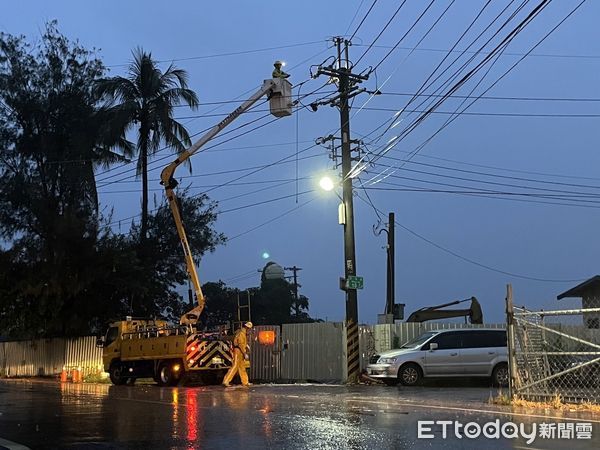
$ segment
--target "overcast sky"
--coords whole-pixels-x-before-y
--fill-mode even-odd
[[[368,48],[401,3],[379,0],[353,37],[349,58],[356,63],[355,72],[378,66],[362,87],[384,93],[374,98],[365,93],[355,98],[351,118],[351,137],[364,140],[372,161],[354,182],[363,185],[385,222],[388,212],[396,213],[396,301],[406,303],[407,314],[421,307],[474,296],[481,301],[486,322],[503,322],[505,285],[512,282],[517,305],[549,309],[576,303],[556,300],[556,295],[578,283],[533,280],[581,280],[597,274],[600,245],[597,234],[600,211],[599,137],[600,111],[600,43],[597,24],[600,2],[588,1],[492,88],[478,100],[409,159],[409,154],[435,133],[468,96],[482,94],[578,5],[578,1],[553,1],[517,36],[490,68],[489,63],[408,135],[385,153],[386,144],[401,134],[433,98],[419,97],[408,107],[409,96],[392,94],[414,94],[480,12],[479,18],[455,48],[462,51],[507,7],[503,20],[522,2],[494,1],[483,10],[484,0],[436,0],[417,23],[429,1],[408,0],[372,48]],[[180,107],[177,115],[194,134],[215,124],[239,103],[213,103],[247,98],[271,74],[273,60],[284,59],[293,84],[303,83],[300,96],[322,89],[302,100],[304,105],[330,94],[336,85],[323,86],[326,79],[310,80],[309,68],[334,55],[331,36],[353,34],[373,1],[238,1],[222,2],[104,1],[41,1],[5,2],[0,27],[7,32],[37,38],[46,20],[57,19],[60,31],[89,48],[95,47],[113,75],[123,75],[134,47],[141,46],[159,60],[172,62],[186,70],[203,106],[196,113]],[[304,269],[299,273],[300,291],[310,299],[310,315],[336,321],[344,318],[344,297],[337,280],[343,273],[343,232],[337,221],[337,196],[316,191],[321,174],[336,175],[326,148],[314,145],[315,139],[340,131],[338,110],[324,105],[316,113],[305,109],[194,156],[192,177],[180,179],[195,194],[242,176],[231,185],[209,191],[221,211],[215,227],[233,240],[202,260],[199,271],[202,282],[221,279],[240,289],[260,284],[259,270],[268,260]],[[372,231],[378,220],[374,208],[365,202],[365,190],[357,189],[355,200],[357,271],[366,285],[359,293],[359,321],[373,324],[385,305],[385,233],[377,237]],[[102,206],[112,208],[123,232],[140,209],[140,184],[129,165],[98,175]],[[477,65],[487,54],[453,52],[430,82],[456,58],[460,59],[424,93],[434,93],[468,58],[475,57],[461,75]],[[482,51],[491,51],[539,2],[530,2]],[[151,164],[151,188],[158,201],[163,194],[157,179],[166,160]],[[215,140],[208,147],[271,121],[269,116]],[[226,131],[266,115],[265,105],[235,121]],[[498,28],[498,20],[469,50],[477,51]],[[249,169],[288,159],[251,175]],[[376,140],[384,126],[392,123],[397,124]],[[426,38],[418,43],[440,16]],[[190,175],[183,167],[177,175]],[[452,82],[437,93],[446,93]]]

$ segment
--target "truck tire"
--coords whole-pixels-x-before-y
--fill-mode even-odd
[[[111,365],[109,369],[109,375],[111,382],[115,385],[124,385],[127,381],[127,377],[123,376],[123,372],[124,368],[120,361],[114,361]]]
[[[165,362],[160,364],[158,368],[158,372],[156,378],[155,378],[159,386],[176,386],[179,382],[183,374],[182,368],[179,372],[173,372],[173,364],[177,364],[172,362]]]
[[[421,369],[416,363],[412,363],[405,364],[399,369],[398,378],[402,385],[409,386],[413,386],[418,385],[422,382],[423,374]]]

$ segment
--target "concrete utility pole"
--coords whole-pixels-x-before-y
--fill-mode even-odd
[[[297,272],[303,269],[298,267],[294,266],[290,267],[285,267],[284,270],[294,271],[293,272],[293,287],[294,291],[295,309],[295,314],[297,318],[300,314],[299,306],[298,301],[298,289],[299,285],[297,279]]]
[[[338,82],[338,95],[332,99],[318,104],[331,104],[339,106],[342,155],[342,178],[344,218],[344,265],[345,277],[342,287],[346,294],[347,365],[347,372],[348,382],[352,383],[358,380],[360,368],[359,363],[358,305],[356,288],[351,288],[347,285],[349,277],[356,276],[356,266],[352,179],[349,175],[351,169],[352,155],[350,132],[350,112],[349,99],[366,90],[364,89],[357,89],[356,84],[368,79],[368,75],[353,74],[351,70],[348,51],[351,42],[341,37],[335,37],[334,41],[337,48],[337,59],[332,65],[325,67],[320,67],[316,75],[327,75]],[[316,109],[317,104],[312,104],[312,108]]]
[[[388,220],[387,239],[387,277],[386,300],[385,314],[394,314],[395,294],[395,226],[395,220],[394,213],[390,211]]]

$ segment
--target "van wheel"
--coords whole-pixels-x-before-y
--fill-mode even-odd
[[[492,373],[492,381],[495,386],[503,387],[507,387],[509,384],[509,377],[510,377],[509,373],[508,364],[506,363],[499,363],[494,369]]]
[[[417,364],[413,363],[407,363],[401,367],[398,374],[398,378],[401,383],[406,386],[414,386],[420,384],[422,380],[423,376],[421,369]]]
[[[115,385],[123,385],[127,382],[127,378],[123,376],[123,372],[124,368],[120,362],[116,361],[111,364],[109,371],[109,375],[111,382]]]

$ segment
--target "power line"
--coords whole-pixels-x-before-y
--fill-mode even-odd
[[[463,190],[440,189],[412,186],[399,183],[393,183],[385,181],[375,186],[362,186],[366,190],[392,192],[422,193],[447,194],[495,199],[496,200],[502,200],[558,206],[566,206],[590,209],[600,209],[600,201],[589,201],[585,203],[578,202],[577,196],[573,195],[546,194],[532,193],[525,193],[506,191],[502,191],[480,188],[473,188],[463,187]],[[455,186],[451,184],[445,183],[428,182],[424,180],[413,179],[405,177],[396,177],[415,181],[426,184],[435,184],[445,186]],[[381,185],[390,186],[392,187],[381,187]],[[462,188],[457,185],[457,189]],[[533,199],[543,199],[541,200],[531,200]]]
[[[572,114],[558,113],[500,113],[479,111],[481,112],[464,112],[459,114],[469,116],[490,116],[507,117],[558,118],[596,118],[600,117],[600,113],[576,113]],[[415,113],[437,114],[442,115],[454,115],[458,113],[455,111],[434,111],[418,109],[410,110],[412,109],[403,109],[402,112]],[[371,111],[382,111],[397,112],[397,108],[381,108],[365,107],[364,110]],[[471,99],[475,97],[467,97]]]
[[[310,190],[304,191],[297,194],[294,193],[289,195],[282,196],[258,202],[229,209],[225,210],[219,211],[219,214],[223,214],[249,208],[266,204],[286,199],[296,197],[294,196],[299,195],[298,196],[314,192],[314,188]]]
[[[527,170],[511,169],[503,167],[494,166],[472,163],[429,155],[419,154],[418,157],[431,159],[469,166],[502,171],[535,175],[553,177],[571,179],[576,179],[600,181],[600,178],[594,177],[589,177],[561,174],[542,172]],[[409,154],[413,152],[397,150],[397,152]],[[385,157],[389,158],[391,157],[387,156]]]
[[[563,191],[557,191],[527,192],[501,191],[479,187],[468,186],[457,184],[431,180],[391,174],[386,177],[387,178],[406,180],[415,182],[429,186],[433,185],[459,189],[463,189],[463,191],[424,188],[420,186],[392,183],[388,181],[379,181],[370,185],[363,183],[364,188],[374,190],[397,190],[402,191],[446,193],[465,195],[476,195],[484,197],[495,198],[499,195],[504,195],[514,197],[518,196],[528,198],[532,197],[553,200],[549,202],[532,201],[535,203],[541,203],[555,205],[587,207],[596,209],[600,207],[592,205],[600,204],[600,201],[592,199],[600,199],[600,194]],[[509,184],[500,184],[501,186],[519,189],[526,189],[539,190],[539,188],[514,186]],[[404,189],[396,189],[376,187],[371,186],[387,185],[397,187],[401,187]],[[477,180],[464,179],[469,182],[486,184],[484,181]],[[560,203],[556,201],[561,200],[571,202],[569,203]],[[523,200],[511,198],[511,200],[520,201],[526,201]]]
[[[292,153],[294,154],[289,155],[269,164],[257,167],[256,169],[248,173],[220,184],[199,194],[202,195],[212,191],[223,187],[266,169],[272,167],[296,156],[296,152]],[[110,222],[107,226],[137,218],[142,214],[136,214],[123,219],[115,220]],[[297,153],[302,153],[311,149],[318,145],[314,144],[308,147]],[[197,195],[193,195],[191,198],[199,197]],[[155,212],[158,208],[151,211]]]
[[[571,59],[583,59],[598,60],[600,59],[600,55],[567,54],[545,53],[533,53],[528,56],[535,57]],[[433,52],[446,53],[450,51],[449,49],[414,47],[406,47],[398,46],[397,49],[411,51]],[[486,54],[490,52],[477,51],[451,50],[452,53],[467,53]],[[507,57],[512,56],[522,56],[526,53],[510,52],[506,52],[502,55]],[[391,45],[375,45],[372,47],[376,48],[389,49],[394,47]],[[352,44],[360,47],[364,47],[368,44]]]
[[[290,178],[286,179],[267,180],[232,183],[228,186],[244,186],[266,184],[270,184],[287,182],[291,182],[296,180],[296,178]],[[112,191],[99,191],[99,194],[109,194],[132,193],[141,193],[141,188],[139,189],[124,190]],[[211,184],[209,185],[196,185],[192,187],[190,186],[191,189],[206,189],[214,187],[219,186],[218,184]],[[152,188],[148,190],[151,192],[164,192],[164,188]],[[312,177],[302,177],[298,180],[306,180]],[[316,157],[321,155],[315,155]],[[156,179],[151,181],[157,181]]]
[[[371,12],[373,8],[376,4],[378,0],[374,0],[370,7],[364,16],[351,36],[349,40],[352,40],[363,24]]]
[[[482,96],[478,99],[485,100],[528,101],[538,101],[575,102],[600,102],[600,98],[566,97],[542,97],[520,96]],[[390,96],[421,97],[430,97],[437,98],[445,96],[441,94],[414,92],[402,92],[380,91],[376,95]],[[248,99],[241,99],[237,100],[220,100],[208,102],[203,102],[198,106],[235,104],[242,103]],[[453,94],[446,96],[450,98],[457,98],[461,99],[468,98],[473,98],[476,96]],[[323,91],[321,94],[328,94],[337,93],[337,91]],[[187,108],[187,105],[174,105],[175,108]],[[200,115],[194,117],[212,117],[208,115]],[[504,51],[502,55],[507,54]]]
[[[100,188],[135,177],[137,173],[137,168],[131,168],[121,172],[113,174],[101,179],[97,180],[97,183],[107,182],[105,184],[99,185]],[[269,114],[265,114],[265,115],[241,125],[221,134],[219,138],[230,133],[237,131],[246,126],[261,120],[269,116]],[[276,118],[239,135],[234,136],[234,137],[218,143],[206,148],[206,149],[215,147],[229,141],[272,123]],[[153,160],[149,165],[154,165],[154,167],[149,168],[148,171],[149,172],[162,168],[156,164],[158,163],[173,158],[173,154],[168,154],[160,158]],[[133,171],[136,173],[124,177],[113,181],[106,181]],[[198,133],[196,133],[189,137],[193,137],[208,130],[213,128],[213,125],[211,127]],[[169,148],[165,146],[162,150]],[[155,155],[158,151],[154,153]]]
[[[483,96],[463,95],[454,94],[446,96],[449,98],[468,99],[475,98],[482,100],[533,101],[545,101],[568,102],[600,102],[600,98],[586,98],[564,97],[538,97],[516,96]],[[429,97],[439,98],[445,96],[441,94],[421,93],[418,92],[412,93],[388,92],[382,91],[378,95],[404,96]]]
[[[353,118],[357,114],[373,99],[375,95],[379,93],[381,88],[383,88],[399,69],[402,64],[413,54],[411,50],[404,58],[396,67],[380,86],[378,87],[377,91],[371,93],[369,97],[357,111],[353,114]],[[454,0],[452,0],[444,10],[435,21],[423,35],[416,44],[417,48],[423,41],[431,32],[439,22],[445,15],[450,8],[454,4]]]
[[[280,119],[277,117],[273,119],[244,132],[236,135],[228,139],[222,140],[202,150],[202,152],[212,149],[225,143],[255,131],[268,125]],[[270,114],[266,114],[258,118],[245,123],[233,129],[220,134],[217,139],[232,133],[261,120],[271,115]],[[149,165],[154,165],[155,167],[150,168],[149,172],[156,170],[161,167],[156,165],[156,164],[167,159],[172,158],[172,154],[168,154],[151,162]],[[99,183],[138,169],[133,169],[128,169],[96,181]],[[104,187],[111,184],[135,177],[135,174],[124,177],[118,180],[112,181],[98,187]],[[193,137],[203,132],[213,128],[211,127],[189,137]],[[324,85],[312,92],[314,93],[326,85]],[[296,113],[300,108],[296,107]],[[161,150],[167,149],[166,147]]]
[[[131,161],[120,166],[114,167],[104,171],[96,174],[98,176],[106,174],[112,171],[128,165],[133,163],[136,161]],[[293,66],[290,70],[292,70],[307,61],[329,49],[329,46],[327,49],[323,50],[312,56],[306,60]],[[209,131],[213,127],[210,127],[193,134],[189,137],[194,137],[202,133]],[[168,145],[154,152],[154,156],[155,155],[161,152],[170,148]],[[293,88],[303,85],[307,81],[304,81],[293,86]],[[264,101],[253,106],[250,110],[254,109],[264,103]],[[171,155],[160,158],[158,161],[164,160],[173,155]],[[235,130],[236,129],[226,132],[222,133],[221,136],[225,135]],[[250,91],[247,91],[240,95],[245,95]],[[218,107],[208,112],[214,112]],[[153,160],[150,164],[157,162],[157,160]],[[125,173],[124,171],[120,174]]]
[[[546,188],[531,186],[527,186],[476,179],[441,174],[411,169],[402,168],[403,171],[424,175],[426,175],[448,179],[482,184],[487,185],[507,187],[519,189],[529,189],[535,191],[565,195],[572,195],[591,198],[600,198],[600,193],[593,193]],[[405,179],[413,181],[424,182],[432,184],[438,184],[448,186],[466,188],[470,188],[466,186],[449,185],[445,183],[441,183],[434,181],[417,179],[398,175],[390,174],[389,177],[394,178]],[[391,166],[382,166],[386,168]],[[539,194],[542,195],[550,195],[548,194]],[[380,166],[382,164],[376,164]]]
[[[509,73],[524,59],[540,45],[561,25],[582,6],[585,0],[583,0],[574,8],[548,32],[526,53],[517,61],[512,65],[498,78],[480,94],[480,97],[484,95],[503,79]],[[477,101],[479,97],[476,97],[465,107],[448,120],[430,137],[411,152],[408,159],[411,159],[440,132],[468,109],[471,105]],[[387,151],[397,145],[398,141],[396,141],[392,146],[385,151]]]
[[[390,56],[397,47],[412,30],[419,22],[422,18],[427,12],[433,4],[434,4],[435,0],[431,0],[431,1],[425,9],[419,16],[413,24],[401,38],[397,42],[395,46],[391,48],[389,52],[376,64],[372,71],[376,71],[379,66]]]
[[[238,275],[231,277],[227,278],[223,281],[228,282],[232,282],[237,281],[238,278],[242,278],[241,279],[248,277],[250,275],[256,275],[257,273],[256,269],[254,269]]]
[[[504,50],[513,39],[519,33],[547,6],[550,0],[542,0],[536,7],[532,9],[522,21],[505,36],[492,52],[485,57],[472,69],[465,75],[446,92],[443,97],[438,100],[416,119],[411,122],[407,127],[403,129],[399,136],[396,137],[396,141],[377,154],[376,159],[380,157],[396,146],[402,140],[421,123],[438,107],[444,102],[448,95],[453,93],[468,80],[489,61],[491,57]],[[511,16],[493,36],[488,40],[484,46],[507,24],[516,13],[513,13]],[[408,157],[409,161],[423,147],[419,147]],[[494,85],[511,70],[516,66],[521,59],[515,64],[501,77],[492,86]],[[455,116],[442,126],[438,132],[454,120]],[[481,94],[486,93],[491,87]],[[532,50],[540,44],[540,41]]]
[[[359,58],[354,65],[358,65],[365,55],[370,51],[373,46],[389,26],[393,20],[400,11],[406,2],[406,0],[403,0],[400,5],[393,14],[371,43],[368,47]],[[354,37],[354,33],[350,39],[350,40]],[[375,2],[374,3],[372,6],[374,6]]]
[[[575,282],[579,282],[583,279],[553,279],[534,277],[526,275],[523,275],[499,269],[464,256],[439,244],[436,243],[395,220],[395,224],[403,229],[410,234],[442,251],[455,257],[463,261],[487,270],[513,277],[532,281],[560,283]],[[368,204],[359,194],[358,198],[362,201]],[[373,208],[377,209],[373,204]]]
[[[194,175],[186,175],[178,176],[177,179],[182,180],[190,178],[199,178],[244,172],[256,169],[254,173],[257,171],[271,167],[274,165],[287,164],[296,161],[292,161],[284,160],[286,161],[281,161],[276,164],[271,163],[260,165],[241,168],[224,170],[213,172],[207,172]],[[315,158],[323,156],[322,152],[317,154],[305,156],[299,159],[301,161]],[[134,183],[138,184],[138,181],[133,180],[131,181],[124,180],[117,183]],[[148,180],[152,182],[160,182],[159,178]],[[239,178],[241,179],[249,175],[247,174]],[[224,185],[220,184],[215,186],[221,187]],[[164,187],[158,190],[164,191]],[[310,148],[314,148],[313,144]],[[116,182],[110,184],[116,184]]]
[[[262,223],[236,235],[232,237],[227,239],[228,242],[250,233],[264,226],[268,225],[285,216],[305,206],[316,199],[313,197],[305,202],[290,209],[281,214],[270,219]]]
[[[406,160],[389,156],[384,156],[383,158],[402,162],[406,162],[410,164],[441,169],[446,170],[485,176],[499,178],[539,183],[546,184],[576,187],[580,187],[592,189],[600,189],[600,185],[592,185],[572,183],[566,183],[554,181],[543,180],[521,177],[494,174],[485,172],[462,169],[455,168],[439,165]]]
[[[350,29],[359,13],[365,0],[361,0],[355,12],[355,13],[347,27],[344,33],[344,35],[347,35]]]
[[[418,94],[425,90],[428,82],[444,63],[451,53],[459,44],[469,31],[474,25],[490,3],[492,0],[488,0],[480,10],[479,12],[463,32],[443,58],[436,66],[419,88],[415,94],[409,100],[405,107],[408,107],[416,98],[416,94]],[[474,40],[466,49],[470,48],[476,41],[510,6],[515,0],[511,0],[511,1]],[[389,124],[386,129],[376,140],[378,141],[391,127],[396,117],[392,117]],[[462,55],[462,52],[443,72],[436,77],[436,80],[452,66]],[[372,134],[385,125],[386,121],[369,133],[368,136]],[[422,42],[420,40],[416,47]],[[409,54],[412,54],[412,50]]]
[[[157,60],[158,63],[169,63],[182,61],[199,60],[221,57],[242,55],[282,49],[311,45],[327,42],[323,40],[316,41],[313,41],[272,47],[239,51],[216,54],[205,55],[171,59]],[[123,63],[121,64],[116,64],[108,65],[105,67],[127,67],[132,63]]]

